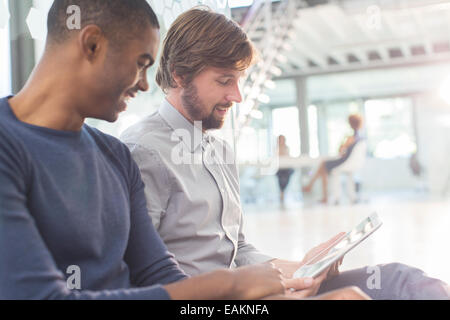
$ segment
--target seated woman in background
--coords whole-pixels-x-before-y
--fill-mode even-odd
[[[320,177],[322,180],[322,198],[320,202],[327,203],[328,199],[328,176],[333,169],[339,166],[345,162],[348,158],[357,142],[361,139],[359,132],[362,126],[363,121],[361,116],[357,114],[353,114],[348,117],[348,121],[350,125],[354,132],[352,136],[346,138],[346,139],[339,149],[339,155],[340,155],[338,159],[328,160],[323,161],[309,183],[302,188],[303,192],[309,193],[312,189],[316,180]]]
[[[284,192],[289,182],[291,176],[294,172],[295,171],[291,168],[282,168],[277,171],[276,175],[278,179],[278,181],[280,192],[280,204],[284,205]],[[284,135],[280,135],[279,137],[278,135],[278,154],[280,157],[284,157],[289,156],[289,148],[286,143],[286,139]]]

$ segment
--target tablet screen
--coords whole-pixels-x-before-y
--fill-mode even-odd
[[[381,226],[382,223],[377,214],[375,213],[365,219],[353,229],[338,239],[328,247],[320,252],[294,273],[294,278],[313,277],[318,275],[327,268],[342,257],[345,254],[366,238]]]

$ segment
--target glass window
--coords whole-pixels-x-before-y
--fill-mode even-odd
[[[348,123],[348,115],[359,112],[359,104],[356,102],[347,102],[342,102],[329,104],[325,106],[326,110],[326,118],[327,140],[328,149],[327,156],[335,156],[339,155],[339,149],[341,145],[347,137],[353,135],[353,132],[351,128]]]
[[[307,111],[308,115],[308,119],[309,141],[309,156],[314,158],[319,157],[320,154],[319,149],[319,140],[318,117],[318,113],[317,106],[313,105],[309,105]]]
[[[254,0],[228,0],[228,5],[229,3],[230,8],[244,7],[251,6],[254,2]],[[272,2],[278,2],[281,0],[272,0]]]
[[[289,148],[290,156],[296,157],[300,156],[300,143],[299,120],[299,115],[297,107],[293,106],[294,107],[289,107],[277,108],[272,110],[272,120],[273,134],[276,138],[280,135],[284,135],[286,138],[286,143]]]
[[[33,0],[33,7],[37,10],[35,14],[37,14],[36,20],[40,22],[39,26],[29,26],[29,28],[33,27],[37,29],[34,30],[41,36],[38,38],[34,38],[35,56],[35,61],[37,61],[41,58],[45,48],[45,41],[47,34],[47,26],[46,22],[48,13],[53,2],[53,0]]]
[[[369,151],[374,157],[381,158],[386,158],[405,157],[409,156],[416,151],[416,144],[413,129],[412,118],[412,98],[398,97],[396,98],[367,100],[364,104],[365,116],[365,122],[367,133]]]
[[[236,156],[239,163],[249,162],[253,163],[258,162],[263,162],[272,156],[272,152],[268,143],[269,139],[268,134],[268,130],[264,129],[260,129],[248,126],[241,129],[239,139],[237,139],[237,147]]]
[[[9,26],[8,22],[5,27],[0,29],[0,70],[3,70],[0,74],[0,97],[2,97],[11,94],[11,73],[10,66],[11,62],[10,55],[10,43]],[[6,12],[8,12],[8,1],[3,1],[4,5],[6,5]],[[5,15],[5,12],[1,13]]]

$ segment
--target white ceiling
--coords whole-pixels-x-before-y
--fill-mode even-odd
[[[378,0],[331,0],[327,1],[319,0],[284,0],[271,4],[273,13],[282,2],[291,2],[295,4],[284,8],[296,8],[297,13],[288,25],[289,31],[284,39],[283,50],[279,52],[277,66],[281,68],[283,77],[337,72],[342,71],[427,63],[450,60],[450,1],[434,0],[392,0],[386,1]],[[245,18],[249,13],[252,7],[232,9],[233,18],[237,21],[245,21],[244,26],[250,37],[260,49],[264,48],[265,42],[270,32],[276,32],[277,20],[285,20],[288,12],[278,17],[274,15],[269,18],[263,4],[256,13],[252,15],[250,20]]]

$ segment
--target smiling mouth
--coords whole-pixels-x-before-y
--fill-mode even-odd
[[[119,112],[122,112],[126,110],[131,99],[135,97],[137,95],[132,93],[127,93],[122,100],[119,106]]]
[[[131,100],[131,99],[136,97],[136,93],[128,92],[125,97],[126,100]]]
[[[232,106],[232,104],[229,104],[225,105],[216,105],[215,109],[221,112],[222,113],[226,113]]]
[[[136,97],[136,94],[134,93],[127,93],[123,99],[123,102],[126,104],[128,104],[132,99]]]
[[[229,107],[216,107],[215,109],[219,115],[221,117],[225,117],[228,113],[228,111]]]

